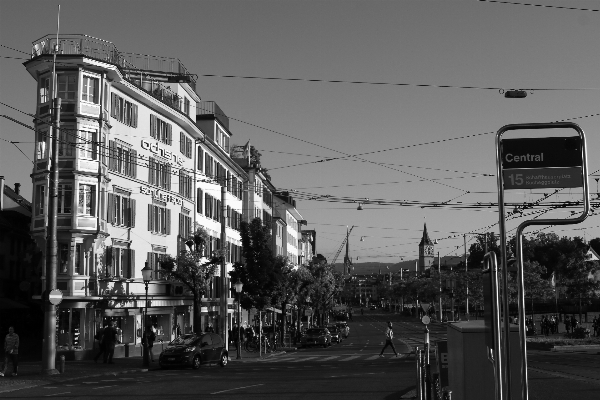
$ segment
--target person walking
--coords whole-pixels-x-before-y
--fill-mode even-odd
[[[156,339],[155,333],[153,331],[151,327],[152,326],[146,326],[146,330],[144,334],[143,341],[143,346],[148,348],[147,349],[151,362],[154,362],[153,351],[153,345]]]
[[[14,327],[10,326],[9,329],[9,333],[5,336],[4,345],[4,363],[2,371],[0,372],[0,376],[4,376],[7,372],[8,362],[11,361],[13,366],[13,370],[12,377],[17,376],[18,368],[18,357],[19,337],[14,331]]]
[[[393,336],[392,323],[391,321],[387,321],[388,326],[385,332],[385,336],[386,340],[385,344],[380,353],[379,357],[384,357],[383,354],[385,350],[388,346],[392,346],[391,347],[394,352],[396,357],[398,357],[398,354],[393,343]]]
[[[104,359],[103,363],[113,364],[113,358],[117,336],[117,332],[114,326],[114,322],[110,321],[108,325],[104,330],[102,341],[104,348]]]
[[[104,328],[100,327],[99,328],[94,337],[95,340],[98,346],[99,350],[98,354],[94,357],[94,362],[95,360],[96,364],[101,355],[105,354],[105,347],[102,340],[104,331],[106,327],[106,325]]]

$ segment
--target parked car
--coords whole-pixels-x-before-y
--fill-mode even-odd
[[[222,367],[226,366],[228,362],[228,354],[223,341],[220,336],[214,333],[204,333],[198,334],[193,333],[180,336],[169,343],[159,356],[159,366],[164,369],[170,367],[191,367],[197,370],[202,364],[217,363]]]
[[[331,335],[328,329],[324,328],[312,328],[307,330],[305,335],[301,339],[301,346],[304,347],[318,345],[320,345],[324,347],[331,346]]]
[[[330,333],[332,342],[340,343],[343,341],[342,332],[337,326],[333,325],[332,326],[328,326],[327,329]]]
[[[348,327],[347,323],[337,323],[336,325],[341,332],[344,339],[348,338],[350,330],[349,325]]]

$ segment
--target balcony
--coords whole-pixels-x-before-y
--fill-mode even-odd
[[[176,75],[184,75],[188,78],[187,82],[194,91],[196,90],[196,77],[191,75],[179,59],[166,57],[120,52],[112,42],[82,34],[66,34],[59,37],[57,55],[81,55],[110,63],[116,65],[128,81],[169,106],[184,114],[183,105],[183,99],[171,90],[168,86],[162,85],[159,81],[148,76],[148,72],[156,72]],[[32,43],[31,58],[35,58],[42,55],[51,55],[57,39],[51,35],[46,35]]]

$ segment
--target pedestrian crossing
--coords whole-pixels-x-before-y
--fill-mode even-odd
[[[383,360],[388,359],[397,360],[407,358],[410,354],[399,354],[397,358],[392,354],[386,354],[383,358],[378,355],[380,354],[367,354],[363,355],[349,354],[343,354],[331,356],[326,355],[320,356],[306,356],[298,355],[277,357],[277,356],[264,359],[258,359],[257,362],[266,363],[294,363],[315,362],[320,363],[331,362],[372,361],[381,359]]]

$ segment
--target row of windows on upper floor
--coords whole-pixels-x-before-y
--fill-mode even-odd
[[[80,73],[64,72],[57,72],[57,88],[56,96],[61,99],[67,101],[74,101],[78,98],[85,102],[97,105],[100,104],[100,75],[81,71]],[[112,114],[117,114],[120,116],[112,115],[120,121],[130,126],[134,126],[131,119],[132,113],[127,113],[127,107],[129,107],[129,112],[133,108],[137,109],[137,105],[127,101],[114,93],[111,93],[111,98]],[[190,98],[184,96],[182,97],[169,91],[166,95],[169,99],[166,103],[177,108],[191,118],[196,118],[192,114]],[[42,76],[39,80],[39,100],[40,104],[48,103],[51,99],[52,91],[52,75],[48,76]],[[109,84],[105,82],[103,94],[103,107],[108,110]],[[178,104],[173,104],[174,98]],[[79,90],[81,95],[77,96]],[[123,114],[118,112],[123,110]],[[78,85],[81,81],[81,87]]]
[[[131,198],[132,193],[120,190],[114,193],[101,192],[98,205],[96,185],[79,182],[76,193],[72,183],[60,183],[58,187],[58,214],[72,214],[75,207],[78,215],[96,217],[99,213],[110,223],[116,226],[135,228],[136,218],[136,200]],[[239,232],[243,214],[230,206],[226,207],[224,216],[220,201],[207,193],[203,193],[202,189],[198,188],[196,204],[196,212],[220,223],[224,217],[227,226]],[[148,204],[148,231],[158,234],[167,235],[171,234],[171,211],[165,202],[155,200],[152,204]],[[43,216],[46,211],[47,187],[43,185],[36,185],[34,196],[34,217]],[[180,218],[180,232],[191,232],[191,228],[182,231],[182,223]]]

